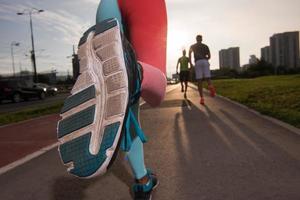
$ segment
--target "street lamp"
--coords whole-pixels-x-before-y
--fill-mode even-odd
[[[18,12],[17,15],[29,15],[30,19],[30,23],[31,37],[32,48],[31,53],[31,58],[33,66],[34,72],[34,82],[37,82],[37,76],[36,61],[35,56],[34,39],[33,33],[32,16],[34,14],[38,14],[42,12],[44,12],[44,10],[33,8],[29,8],[31,9],[26,9],[22,12]]]
[[[13,75],[15,78],[15,70],[14,57],[13,48],[14,46],[18,46],[21,44],[19,43],[14,41],[12,42],[11,43],[11,55],[12,61]]]

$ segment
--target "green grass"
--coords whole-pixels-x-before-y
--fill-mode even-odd
[[[252,79],[238,79],[216,80],[213,82],[217,89],[217,93],[221,95],[243,104],[260,112],[261,113],[278,119],[300,128],[300,75],[289,75],[287,76],[269,76]]]
[[[0,114],[0,126],[22,121],[38,117],[51,114],[59,113],[63,105],[63,102],[61,102],[48,106],[42,106],[34,108],[32,108],[16,112]]]

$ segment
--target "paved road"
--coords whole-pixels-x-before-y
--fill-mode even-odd
[[[52,105],[65,99],[65,98],[70,95],[67,93],[63,93],[55,96],[50,96],[43,100],[36,99],[32,99],[29,101],[24,101],[19,103],[15,103],[8,101],[1,104],[0,105],[0,113],[16,112],[19,111],[26,109],[34,108],[38,106],[41,106]]]
[[[47,146],[57,142],[57,138],[55,133],[57,126],[57,122],[60,118],[58,114],[50,115],[18,123],[0,127],[0,168],[7,165],[26,156],[35,152]]]
[[[163,200],[176,199],[183,200],[199,199],[218,200],[246,199],[253,200],[267,199],[274,200],[300,200],[300,136],[293,133],[271,122],[261,118],[246,110],[219,98],[214,99],[207,97],[207,106],[199,106],[197,91],[191,89],[188,94],[188,100],[183,100],[182,95],[178,89],[167,95],[166,99],[160,108],[152,109],[145,105],[142,109],[142,123],[145,131],[149,136],[150,140],[145,146],[145,159],[147,165],[155,170],[161,180],[153,199]],[[0,199],[11,200],[23,199],[28,200],[52,199],[59,200],[95,199],[104,200],[131,199],[129,188],[132,183],[131,175],[125,160],[121,152],[113,168],[105,176],[90,180],[79,180],[72,177],[67,174],[61,164],[56,150],[53,150],[7,173],[0,176]]]

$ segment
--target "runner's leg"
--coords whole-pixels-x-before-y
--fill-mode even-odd
[[[123,22],[126,26],[126,33],[129,40],[135,50],[137,58],[142,66],[143,67],[142,96],[146,102],[153,106],[158,106],[164,98],[166,85],[166,79],[165,75],[166,69],[166,47],[167,25],[167,21],[166,8],[164,0],[140,1],[142,0],[118,0],[121,11]],[[137,179],[140,179],[143,171],[138,168],[144,160],[143,153],[143,145],[139,139],[134,139],[134,145],[128,154],[128,158],[134,171],[139,171],[140,173],[135,173]],[[139,117],[139,112],[138,105],[135,105],[134,113],[137,118]],[[146,175],[145,170],[143,175]]]
[[[129,40],[132,44],[136,52],[137,58],[142,63],[144,74],[143,72],[144,78],[142,84],[142,96],[146,102],[153,106],[157,106],[163,99],[165,94],[166,80],[165,73],[166,75],[166,51],[167,29],[167,17],[165,1],[163,0],[149,0],[145,1],[137,0],[119,0],[119,4],[124,22],[129,29],[127,31]]]
[[[181,88],[181,92],[184,92],[184,84],[183,86],[184,82],[184,75],[182,71],[181,71],[179,75],[180,77],[179,76],[180,80]]]
[[[101,0],[97,10],[96,19],[96,23],[98,23],[106,19],[112,18],[116,18],[118,21],[120,25],[121,30],[123,31],[124,29],[122,22],[122,19],[120,11],[117,0]]]
[[[188,72],[185,72],[185,94],[187,92],[188,84]]]
[[[147,172],[145,167],[144,160],[143,146],[142,141],[137,136],[133,141],[133,142],[129,151],[127,154],[128,159],[136,179],[139,179],[146,175]],[[117,18],[121,25],[122,19],[120,13],[119,7],[117,3],[117,0],[101,0],[99,7],[98,6],[96,21],[99,22],[109,18]],[[133,106],[133,111],[137,119],[139,118],[139,102],[134,105]],[[132,130],[133,133],[136,130]],[[123,28],[127,28],[129,27],[125,27]]]
[[[162,72],[159,69],[152,66],[146,63],[140,62],[143,68],[143,76],[142,87],[142,91],[141,95],[146,102],[153,107],[160,105],[160,104],[164,98],[165,94],[166,84],[166,79]]]
[[[136,179],[140,179],[144,177],[147,173],[147,172],[144,161],[144,155],[143,144],[140,138],[136,136],[132,143],[129,152],[126,153],[126,155],[128,159],[130,165],[135,178]],[[133,111],[135,115],[139,118],[139,104],[135,104],[133,107]],[[133,130],[132,130],[133,132],[135,131]]]
[[[208,84],[208,88],[210,92],[210,94],[213,98],[214,97],[216,93],[215,90],[214,86],[212,85],[211,78],[210,65],[208,61],[207,60],[204,64],[204,77],[205,77]]]
[[[203,83],[202,79],[199,79],[198,82],[198,89],[200,97],[203,98],[203,85],[202,81]]]

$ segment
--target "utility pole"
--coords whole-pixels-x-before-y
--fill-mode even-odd
[[[31,38],[32,49],[31,52],[31,59],[33,67],[34,73],[34,82],[36,83],[38,81],[37,74],[36,60],[35,53],[34,38],[33,34],[33,30],[32,15],[34,14],[38,14],[42,12],[44,12],[44,10],[40,10],[35,8],[29,8],[31,9],[27,9],[22,12],[19,12],[16,14],[21,15],[29,15],[30,21]]]
[[[15,70],[14,55],[13,48],[14,46],[18,46],[21,44],[17,42],[12,41],[14,42],[11,42],[11,53],[12,63],[13,75],[15,78]]]

